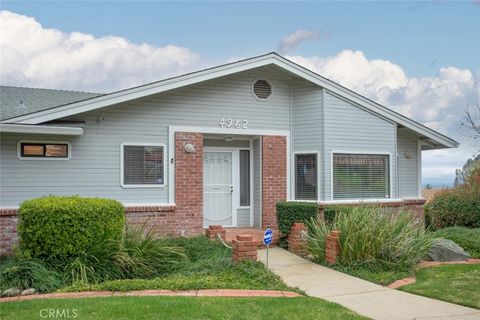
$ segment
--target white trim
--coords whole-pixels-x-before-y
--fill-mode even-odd
[[[396,198],[392,199],[361,199],[341,200],[336,200],[320,201],[317,203],[325,205],[344,204],[362,204],[362,203],[366,204],[371,203],[371,204],[380,203],[389,203],[400,202],[403,200],[416,200],[419,198],[413,198],[409,199],[405,198]]]
[[[270,81],[264,78],[255,78],[253,82],[251,84],[251,93],[255,100],[262,102],[268,102],[274,94],[274,87]],[[257,97],[254,91],[254,84],[259,80],[267,82],[271,89],[271,94],[266,98],[261,98]]]
[[[71,159],[72,151],[72,147],[70,142],[68,141],[62,141],[42,140],[19,140],[17,143],[17,158],[18,160],[27,161],[33,160],[38,161],[67,161]],[[34,143],[43,144],[67,144],[67,157],[27,157],[22,157],[21,154],[21,144],[24,143],[29,143],[36,144]]]
[[[342,201],[376,201],[392,199],[394,197],[393,190],[393,174],[392,155],[392,151],[366,151],[358,150],[354,151],[350,150],[331,150],[330,153],[330,196],[330,200],[325,201],[337,201],[335,202]],[[334,195],[333,197],[334,192],[333,175],[333,154],[347,154],[370,155],[389,155],[389,170],[390,178],[389,176],[390,191],[389,198],[377,199],[354,199],[334,200]]]
[[[120,186],[125,189],[144,188],[162,188],[167,186],[167,177],[165,173],[166,163],[166,145],[163,143],[138,142],[137,142],[124,142],[120,144]],[[141,147],[150,146],[158,146],[163,147],[163,184],[124,184],[124,146],[143,146]]]
[[[423,198],[422,178],[422,144],[420,140],[418,140],[417,143],[417,179],[418,187],[417,185],[418,191],[418,196]]]
[[[320,172],[319,167],[320,169],[320,152],[317,150],[303,150],[299,151],[295,151],[291,154],[293,154],[293,165],[292,163],[293,168],[291,172],[292,172],[293,178],[292,176],[293,184],[293,194],[291,198],[288,198],[294,201],[306,201],[311,202],[309,201],[315,202],[320,201],[321,197],[320,198],[321,194],[319,184],[321,180]],[[306,200],[296,199],[296,174],[295,165],[296,155],[298,154],[305,154],[303,155],[311,154],[315,154],[317,159],[317,169],[316,167],[317,173],[317,199],[315,200]]]
[[[18,133],[41,134],[63,135],[78,136],[83,135],[83,128],[75,127],[54,126],[32,125],[5,124],[0,124],[0,132],[11,133]]]
[[[121,204],[125,207],[139,207],[143,206],[148,207],[167,207],[176,206],[176,204],[174,203],[123,203]]]
[[[287,136],[287,152],[290,153],[289,141],[290,131],[286,130],[275,130],[253,129],[240,129],[230,128],[208,127],[182,126],[169,126],[169,137],[168,150],[169,154],[168,169],[170,185],[169,190],[169,202],[175,202],[175,133],[178,132],[201,133],[239,135],[250,135],[263,136],[267,135],[280,136]],[[289,160],[287,156],[287,193],[289,190],[288,184],[290,175]]]
[[[189,85],[247,70],[269,65],[275,65],[288,71],[295,75],[320,86],[334,93],[346,96],[349,100],[367,108],[382,116],[394,120],[399,124],[408,128],[441,144],[445,147],[458,147],[459,143],[443,135],[356,93],[297,64],[274,53],[265,55],[181,76],[105,95],[85,100],[59,107],[14,118],[4,121],[27,124],[36,124],[108,106]]]
[[[254,223],[254,209],[253,211],[254,203],[254,167],[253,146],[253,139],[250,139],[250,167],[249,165],[250,171],[250,227],[253,227]]]

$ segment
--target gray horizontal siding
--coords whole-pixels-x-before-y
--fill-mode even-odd
[[[387,152],[391,154],[391,160],[392,168],[391,173],[392,184],[391,198],[397,197],[396,182],[396,124],[377,116],[346,100],[340,98],[327,91],[325,95],[324,107],[325,125],[325,153],[324,157],[325,167],[324,178],[325,188],[325,192],[324,196],[326,200],[332,200],[331,193],[332,188],[331,183],[332,174],[331,165],[331,156],[333,151],[370,152]]]
[[[120,186],[120,146],[123,142],[164,143],[168,148],[168,127],[172,125],[218,127],[221,118],[244,119],[249,120],[248,129],[289,130],[290,107],[290,94],[289,85],[283,73],[269,69],[261,69],[241,73],[168,92],[143,98],[139,100],[75,116],[68,119],[86,121],[85,135],[78,137],[36,136],[5,134],[1,136],[0,181],[0,206],[15,206],[24,200],[49,194],[78,194],[84,196],[96,196],[112,198],[127,203],[168,203],[168,188],[153,188],[125,189]],[[64,140],[72,143],[72,158],[68,161],[21,161],[16,159],[17,141],[22,140]],[[251,85],[256,78],[267,78],[273,86],[273,95],[266,101],[258,101],[251,95]],[[104,121],[100,123],[96,120],[102,112]],[[166,169],[165,178],[169,177]]]
[[[399,197],[418,197],[419,193],[418,175],[419,171],[418,168],[419,156],[417,143],[419,137],[411,133],[403,132],[398,132],[398,164],[399,186]],[[410,158],[405,157],[406,152],[410,154]]]

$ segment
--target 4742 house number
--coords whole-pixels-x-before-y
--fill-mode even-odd
[[[248,127],[248,120],[242,120],[228,119],[222,118],[219,122],[220,127],[223,128],[230,128],[243,129],[247,129]]]

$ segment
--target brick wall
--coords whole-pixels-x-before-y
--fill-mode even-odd
[[[175,201],[177,207],[175,213],[176,223],[173,227],[182,235],[191,235],[203,233],[203,134],[199,133],[194,133],[176,132],[175,137]],[[194,147],[194,153],[187,153],[185,149],[185,144],[192,144]]]
[[[17,209],[0,209],[0,256],[10,254],[13,252],[13,246],[18,243],[18,237],[16,228],[18,219],[17,213]]]
[[[278,229],[276,213],[276,202],[287,199],[287,164],[286,137],[280,136],[262,136],[262,228],[270,227],[274,229]]]

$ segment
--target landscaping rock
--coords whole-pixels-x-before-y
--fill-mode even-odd
[[[36,290],[33,288],[28,288],[30,289],[26,289],[21,292],[20,295],[22,295],[22,296],[35,294]]]
[[[19,295],[21,292],[21,290],[17,288],[10,288],[5,290],[1,293],[2,298],[3,297],[10,297]]]
[[[433,244],[428,252],[428,256],[431,260],[436,261],[461,261],[466,260],[470,258],[470,254],[454,242],[450,240],[442,238],[438,238],[433,240]]]

